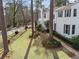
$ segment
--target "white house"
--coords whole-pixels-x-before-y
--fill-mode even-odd
[[[40,13],[39,11],[39,17],[38,24],[40,24],[45,28],[43,29],[47,29],[44,23],[45,21],[49,20],[49,14],[47,13],[49,13],[48,9],[47,9],[43,6],[42,5],[39,9]]]
[[[74,36],[75,36],[79,35],[79,3],[74,3],[72,4],[71,4],[64,6],[61,7],[56,9],[55,11],[55,15],[54,24],[55,31],[64,36],[70,38]]]
[[[79,35],[79,3],[77,2],[76,3],[69,4],[65,6],[59,7],[59,8],[57,8],[54,10],[54,15],[55,15],[54,24],[53,24],[54,26],[53,27],[54,27],[54,30],[60,34],[64,36],[70,38],[74,36],[78,36]],[[46,11],[46,18],[44,19],[49,20],[49,10]],[[43,20],[43,16],[44,14],[43,14],[43,11],[41,12],[42,15],[41,15],[41,18],[38,18],[40,19]],[[42,9],[41,10],[42,10]]]

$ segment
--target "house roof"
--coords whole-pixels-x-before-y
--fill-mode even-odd
[[[73,6],[77,4],[79,4],[79,2],[74,2],[76,3],[72,3],[65,5],[67,6],[63,6],[56,8],[56,12],[58,10],[62,10],[69,9]]]

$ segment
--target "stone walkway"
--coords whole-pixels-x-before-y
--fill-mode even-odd
[[[79,51],[77,51],[69,46],[61,40],[58,38],[54,36],[55,39],[61,42],[62,45],[71,52],[75,54],[77,56],[75,56],[70,59],[79,59]]]

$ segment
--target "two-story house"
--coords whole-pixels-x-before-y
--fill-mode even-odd
[[[70,38],[74,36],[78,36],[79,34],[79,3],[72,3],[74,4],[69,4],[65,6],[60,7],[55,10],[55,16],[54,23],[54,27],[55,31],[64,36]]]
[[[77,2],[75,3],[69,4],[65,6],[62,6],[58,8],[55,8],[54,13],[55,16],[54,19],[53,23],[54,22],[53,24],[55,26],[53,26],[55,31],[64,36],[70,38],[74,36],[78,36],[79,34],[79,3]],[[43,21],[41,22],[48,20],[49,20],[49,10],[47,9],[45,13],[46,17],[45,18],[43,8],[40,9],[41,13],[40,11],[41,15],[42,16],[38,19]]]

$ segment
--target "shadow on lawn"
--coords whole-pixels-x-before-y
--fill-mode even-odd
[[[59,57],[56,50],[52,49],[52,51],[51,51],[53,55],[54,59],[59,59]]]
[[[35,39],[34,40],[33,45],[32,43],[33,39],[31,39],[28,47],[25,55],[24,59],[28,59],[28,57],[31,46],[32,44],[32,47],[36,47],[36,50],[33,52],[37,54],[35,55],[41,55],[43,53],[46,59],[49,59],[50,57],[50,53],[52,56],[51,57],[55,59],[59,59],[59,57],[57,53],[57,52],[63,50],[61,51],[66,50],[65,52],[67,52],[67,50],[65,49],[62,50],[62,48],[60,49],[47,49],[42,46],[42,40],[48,37],[44,34],[43,34],[39,36]],[[39,50],[42,48],[44,48],[44,50],[42,51]],[[67,54],[68,56],[70,55],[68,54]],[[71,54],[69,51],[68,52]]]
[[[23,35],[26,31],[22,31],[24,32],[21,32],[16,35],[13,35],[10,39],[9,37],[10,43],[11,44],[16,41],[19,37]]]
[[[47,59],[49,59],[51,53],[54,59],[59,59],[59,57],[56,50],[54,49],[47,49],[42,46],[42,40],[47,39],[47,35],[44,34],[43,36],[43,34],[39,36],[35,39],[34,38],[34,42],[32,46],[35,46],[36,48],[36,50],[34,51],[36,54],[37,55],[41,55],[43,53],[46,58]],[[39,50],[42,48],[44,48],[44,50],[42,51]]]
[[[28,47],[26,51],[26,53],[24,59],[28,59],[28,55],[30,50],[33,39],[31,39]]]
[[[14,35],[10,38],[9,39],[13,39],[13,40],[10,42],[11,45],[14,41],[16,41],[16,39],[18,39],[20,36],[23,35],[25,32],[24,30],[22,33],[16,35]],[[0,59],[4,59],[7,56],[8,53],[4,52],[1,53],[2,55]],[[0,42],[1,45],[0,46],[2,48],[3,47],[3,44]],[[13,39],[16,36],[17,36],[16,39]],[[9,44],[9,43],[8,44]]]

